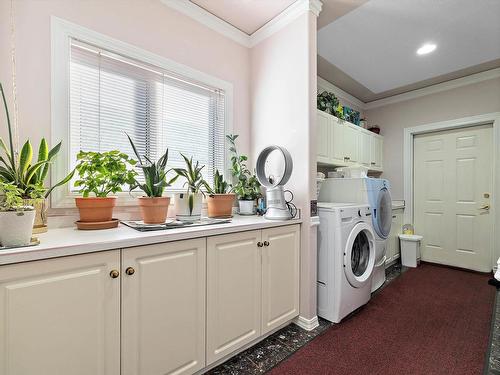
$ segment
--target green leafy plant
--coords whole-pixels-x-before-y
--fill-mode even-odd
[[[133,166],[137,163],[127,155],[115,150],[101,153],[99,152],[88,152],[80,151],[77,156],[78,163],[76,169],[79,175],[79,179],[75,183],[75,187],[81,187],[80,191],[84,198],[89,197],[90,193],[94,193],[96,197],[106,197],[110,194],[113,194],[122,191],[122,185],[133,185],[136,180],[137,172],[128,167]]]
[[[214,175],[214,179],[213,188],[212,188],[207,184],[205,185],[207,190],[210,195],[219,194],[227,194],[231,192],[232,190],[231,186],[225,180],[224,182],[224,178],[222,174],[221,175],[217,169]]]
[[[19,187],[23,192],[23,198],[28,198],[35,199],[48,197],[54,188],[58,187],[67,183],[74,176],[74,170],[63,179],[50,188],[45,188],[44,183],[49,171],[49,166],[60,150],[62,144],[59,143],[53,148],[49,150],[48,144],[44,138],[41,140],[38,152],[38,157],[36,161],[33,160],[33,149],[29,140],[25,142],[18,157],[14,149],[11,124],[7,105],[2,85],[0,84],[0,89],[7,119],[7,123],[9,138],[9,149],[0,137],[0,148],[4,153],[5,157],[0,156],[0,180],[11,183]]]
[[[335,94],[331,92],[324,91],[317,95],[317,107],[318,109],[333,115],[338,118],[343,120],[344,118],[343,108]]]
[[[130,191],[138,187],[149,197],[162,197],[165,188],[172,185],[176,181],[179,176],[178,174],[171,179],[167,181],[167,174],[171,169],[167,171],[168,154],[168,150],[161,156],[157,162],[153,162],[146,155],[142,155],[146,162],[143,161],[134,143],[128,134],[126,134],[139,163],[137,166],[142,169],[145,181],[144,183],[140,183],[136,178],[130,187]]]
[[[236,145],[236,140],[239,135],[227,135],[226,137],[230,144],[229,150],[232,152],[231,161],[231,172],[235,180],[233,187],[233,190],[240,200],[255,200],[261,196],[260,184],[255,174],[249,170],[246,164],[248,157],[245,155],[240,155],[237,150]]]
[[[200,166],[198,160],[194,166],[192,157],[189,159],[181,153],[186,165],[186,168],[174,168],[174,170],[178,176],[183,176],[186,180],[183,186],[187,186],[187,193],[203,193],[200,188],[208,186],[206,182],[203,178],[201,171],[206,166]]]
[[[24,206],[23,195],[24,197],[25,192],[13,183],[7,183],[0,180],[0,191],[3,195],[3,198],[0,202],[0,211],[21,211],[26,210],[26,206]]]

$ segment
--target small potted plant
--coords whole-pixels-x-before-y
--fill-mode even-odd
[[[168,150],[161,156],[157,162],[151,161],[147,156],[143,155],[144,163],[132,139],[126,134],[139,163],[137,166],[142,169],[144,178],[144,184],[135,179],[134,184],[130,186],[130,191],[138,187],[147,195],[139,198],[138,199],[144,224],[155,224],[164,223],[167,217],[170,198],[162,195],[166,187],[170,186],[175,182],[179,175],[174,176],[173,178],[167,181],[167,173],[171,170],[167,170],[168,154]]]
[[[50,188],[45,186],[45,180],[48,174],[50,164],[59,152],[62,144],[60,143],[50,150],[44,137],[41,141],[38,152],[38,158],[33,164],[33,150],[29,140],[23,145],[18,159],[14,150],[12,130],[8,109],[2,85],[0,84],[0,90],[2,97],[7,120],[7,128],[9,136],[9,149],[0,137],[0,148],[4,153],[4,157],[0,156],[0,179],[6,182],[10,182],[17,186],[23,192],[24,206],[32,206],[36,209],[33,233],[42,233],[47,231],[47,217],[46,212],[47,208],[46,199],[55,188],[65,184],[73,177],[74,171]]]
[[[238,136],[239,135],[227,135],[227,138],[230,144],[230,150],[233,154],[231,157],[231,171],[233,176],[236,181],[233,186],[233,190],[236,194],[238,198],[239,210],[240,215],[252,215],[255,213],[256,199],[261,196],[261,186],[255,174],[250,171],[246,164],[248,157],[245,155],[239,155],[237,151],[235,142]]]
[[[185,155],[181,154],[186,164],[186,168],[174,168],[175,172],[180,176],[186,179],[184,186],[188,186],[186,193],[176,193],[174,196],[175,204],[176,218],[181,221],[191,222],[200,220],[201,218],[202,200],[204,195],[201,189],[206,183],[201,172],[204,166],[200,166],[198,160],[194,166],[193,163],[192,156],[189,160]]]
[[[30,244],[32,231],[35,215],[35,209],[31,206],[25,206],[23,199],[24,191],[14,184],[0,181],[0,191],[2,194],[2,198],[0,202],[0,242],[3,247],[25,246]]]
[[[232,211],[233,203],[235,198],[235,194],[231,192],[232,190],[230,186],[224,179],[222,173],[221,175],[217,169],[214,176],[214,183],[212,188],[206,183],[206,188],[208,192],[207,203],[208,217],[212,217],[227,218],[232,216]]]
[[[116,197],[107,195],[121,192],[124,185],[133,185],[137,173],[129,167],[136,165],[135,161],[119,151],[114,150],[106,152],[88,152],[80,151],[77,156],[78,163],[76,167],[79,177],[75,183],[75,187],[79,187],[83,197],[75,197],[76,205],[79,209],[80,217],[80,221],[76,224],[87,223],[94,223],[95,225],[85,227],[89,229],[102,229],[117,226],[118,221],[113,221],[113,209],[116,203]]]

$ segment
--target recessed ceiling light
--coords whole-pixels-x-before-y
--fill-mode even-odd
[[[424,55],[433,52],[436,48],[437,47],[436,44],[431,43],[427,43],[423,45],[416,51],[418,55]]]

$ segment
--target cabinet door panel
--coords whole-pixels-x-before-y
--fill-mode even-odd
[[[344,157],[346,156],[344,152],[344,129],[345,125],[338,124],[338,120],[332,120],[332,131],[331,142],[332,146],[331,154],[332,158],[339,162],[339,161],[344,165]]]
[[[331,138],[332,122],[329,115],[323,112],[318,110],[317,113],[317,161],[320,162],[326,163],[330,162],[330,148]]]
[[[344,151],[345,157],[347,157],[349,162],[359,162],[358,149],[358,133],[355,129],[348,125],[344,125]]]
[[[227,235],[210,237],[207,241],[207,364],[212,363],[255,339],[260,336],[261,306],[261,252],[257,244],[261,239],[261,231],[250,231]]]
[[[205,366],[205,287],[206,239],[196,239],[125,249],[123,250],[122,271],[123,278],[122,299],[122,373],[130,375],[145,374],[192,374]],[[135,271],[132,276],[126,274],[127,267],[132,267]]]
[[[262,268],[262,333],[264,334],[278,327],[284,323],[299,315],[299,276],[300,238],[299,225],[280,227],[263,230],[263,242],[270,245],[263,247]]]
[[[120,257],[119,250],[10,265],[0,267],[0,375],[52,375],[56,374],[75,375],[120,375],[120,278],[111,278],[109,272],[114,269],[119,270]]]
[[[370,135],[365,133],[361,131],[359,131],[358,142],[358,147],[359,163],[360,163],[366,166],[370,167],[370,158],[371,144]]]

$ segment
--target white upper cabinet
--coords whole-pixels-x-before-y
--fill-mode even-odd
[[[342,121],[335,117],[323,111],[317,110],[317,163],[326,164],[336,166],[348,166],[354,163],[358,163],[367,166],[370,170],[377,171],[382,171],[383,149],[383,137],[346,121]]]

